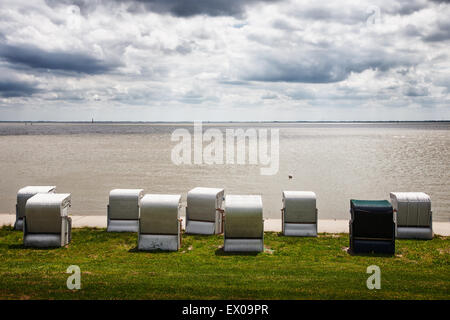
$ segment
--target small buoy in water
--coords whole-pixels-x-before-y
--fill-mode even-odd
[[[291,175],[289,175],[288,178],[291,179],[294,177]]]

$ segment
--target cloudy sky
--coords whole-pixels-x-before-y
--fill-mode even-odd
[[[322,1],[194,0],[108,0],[46,0],[0,0],[0,120],[91,120],[135,120],[150,121],[193,120],[429,120],[450,119],[450,4],[446,1],[407,0],[395,1]]]

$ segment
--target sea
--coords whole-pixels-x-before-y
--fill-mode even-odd
[[[0,122],[0,213],[14,214],[17,191],[22,187],[30,185],[55,185],[57,192],[72,193],[71,215],[106,215],[109,192],[115,188],[143,188],[145,193],[181,194],[185,206],[187,192],[194,187],[216,187],[225,189],[225,194],[262,195],[264,218],[280,218],[283,190],[312,191],[316,193],[319,219],[348,219],[350,199],[389,199],[390,192],[407,191],[423,191],[431,196],[434,221],[450,221],[450,122],[371,122],[331,123],[319,122],[191,123],[92,123]],[[226,141],[227,132],[235,134],[244,132],[244,138]],[[244,148],[245,156],[237,162],[238,152]],[[264,174],[262,168],[273,168]],[[200,151],[200,159],[194,155]],[[267,150],[265,158],[260,155]]]

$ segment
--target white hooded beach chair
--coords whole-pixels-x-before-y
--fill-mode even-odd
[[[176,251],[181,247],[181,221],[180,217],[181,201],[181,195],[146,194],[142,199],[141,203],[139,223],[138,242],[138,250],[150,251],[153,250]]]
[[[223,219],[223,215],[221,211],[224,194],[224,189],[216,188],[208,188],[198,187],[189,191],[187,195],[186,220],[186,233],[193,234],[202,234],[206,235],[219,234],[223,232],[222,223]]]
[[[224,247],[224,251],[229,252],[259,252],[263,251],[264,234],[263,211],[261,195],[227,195],[225,199],[225,214]]]
[[[109,198],[109,203],[107,209],[107,232],[138,232],[139,222],[139,210],[140,202],[143,196],[143,189],[114,189],[110,191]]]
[[[59,247],[64,246],[70,242],[71,238],[71,220],[68,216],[68,210],[71,204],[71,195],[67,193],[62,194],[54,193],[40,193],[28,199],[25,209],[25,216],[23,220],[24,242],[24,246],[35,247]]]
[[[396,238],[411,239],[432,239],[433,235],[432,222],[431,199],[428,195],[422,192],[392,192],[390,195],[391,201],[396,217]]]
[[[16,215],[16,220],[14,226],[14,230],[23,230],[23,218],[25,215],[25,206],[28,199],[39,193],[54,193],[56,188],[55,186],[27,186],[20,189],[17,194]]]
[[[315,237],[317,236],[317,225],[318,217],[316,203],[316,195],[314,192],[306,191],[283,191],[282,196],[282,202],[283,206],[282,210],[282,231],[285,236],[292,236]]]

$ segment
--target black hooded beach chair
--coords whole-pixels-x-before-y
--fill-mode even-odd
[[[395,227],[393,209],[390,203],[386,200],[350,200],[351,211],[351,219],[349,224],[350,230],[350,250],[354,253],[370,253],[391,254],[395,254]]]

